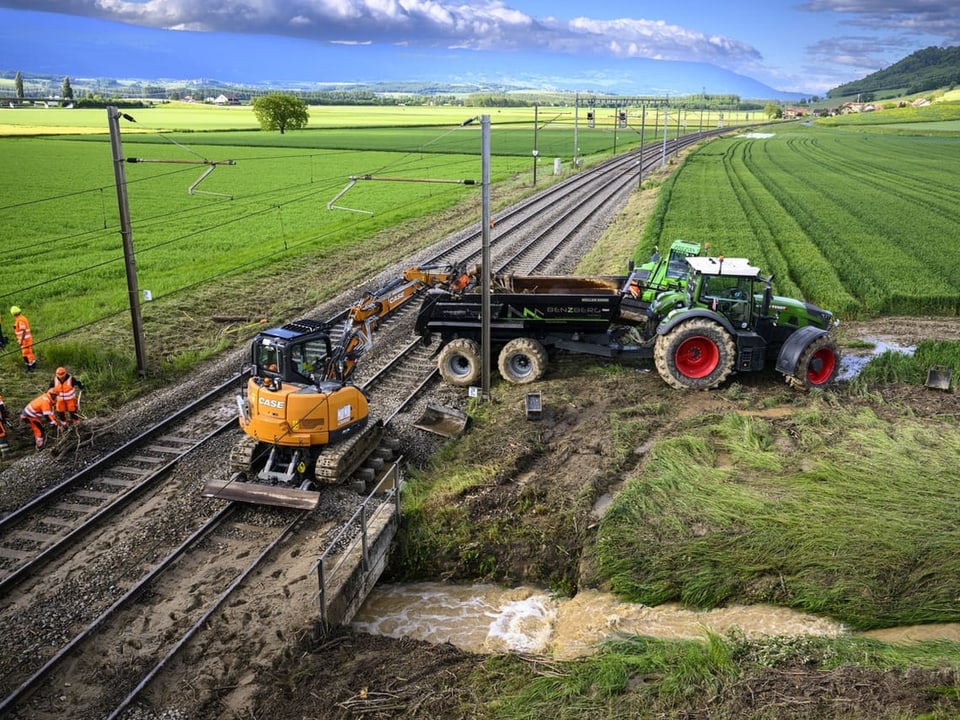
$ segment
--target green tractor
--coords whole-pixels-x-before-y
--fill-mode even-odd
[[[759,270],[743,258],[686,257],[687,272],[685,288],[659,294],[651,309],[656,325],[654,360],[658,372],[665,382],[678,389],[711,389],[718,386],[734,373],[760,371],[772,364],[791,385],[802,388],[820,388],[835,380],[840,366],[840,354],[830,331],[834,326],[831,312],[809,303],[772,294],[771,278],[760,278]]]

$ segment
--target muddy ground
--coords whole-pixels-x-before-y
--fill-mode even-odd
[[[456,557],[435,557],[427,574],[386,579],[482,582],[562,588],[570,592],[597,585],[592,569],[591,552],[598,498],[616,492],[619,481],[641,462],[645,446],[682,428],[685,419],[711,413],[736,411],[788,414],[802,407],[806,400],[774,374],[736,376],[728,386],[714,392],[682,393],[669,389],[649,366],[639,363],[624,373],[608,374],[597,360],[570,356],[558,360],[537,387],[543,393],[544,415],[538,423],[526,419],[522,400],[527,389],[494,382],[497,423],[476,423],[459,443],[469,443],[480,465],[487,458],[524,448],[513,473],[458,499],[468,509],[481,537],[497,537],[485,530],[506,522],[521,525],[509,545],[486,540],[480,556],[495,556],[495,568],[470,566]],[[342,628],[324,634],[315,625],[314,605],[304,599],[302,613],[265,588],[254,603],[286,603],[269,611],[271,643],[233,645],[228,653],[239,677],[206,681],[199,675],[180,687],[168,685],[130,717],[142,720],[282,718],[340,720],[359,718],[417,718],[441,720],[484,717],[481,694],[510,666],[549,670],[551,661],[533,658],[507,660],[503,670],[489,657],[413,640],[371,636]],[[722,718],[914,717],[936,706],[930,687],[954,685],[953,673],[937,670],[879,672],[856,669],[823,671],[809,664],[746,675],[716,698],[693,700],[669,717]],[[913,386],[877,387],[869,393],[846,393],[842,382],[836,391],[844,404],[868,404],[878,415],[954,423],[960,414],[960,394]],[[886,342],[908,347],[926,338],[960,340],[960,320],[939,318],[890,318],[841,324],[841,336],[848,341]],[[624,454],[621,441],[601,431],[615,411],[643,404],[668,408],[652,425],[648,436],[631,438],[632,449]],[[69,459],[44,453],[22,458],[35,482]],[[844,351],[869,354],[869,347]],[[450,403],[449,389],[438,400]]]
[[[522,507],[537,508],[516,521],[524,524],[524,539],[507,547],[485,547],[497,557],[497,570],[483,575],[448,558],[436,558],[433,580],[482,581],[585,587],[594,584],[590,563],[591,523],[595,521],[594,501],[599,494],[616,491],[618,479],[639,462],[646,442],[670,435],[686,418],[707,413],[760,408],[765,412],[789,413],[803,404],[775,375],[738,376],[739,392],[680,393],[669,389],[649,369],[639,364],[633,374],[603,375],[592,361],[573,359],[559,363],[538,388],[544,397],[544,417],[538,424],[527,421],[522,410],[523,390],[495,384],[495,401],[507,409],[496,426],[473,428],[474,436],[460,441],[474,443],[481,464],[485,453],[504,453],[505,444],[536,431],[541,449],[529,457],[523,471],[463,497],[478,528],[494,527]],[[470,678],[488,659],[446,645],[436,646],[412,640],[375,637],[340,628],[328,635],[303,631],[298,649],[291,649],[264,681],[251,716],[305,718],[425,718],[450,719],[482,717]],[[861,669],[821,670],[810,664],[751,673],[717,697],[692,701],[671,717],[720,718],[912,717],[930,711],[937,702],[928,688],[951,685],[957,680],[950,671],[921,670],[881,672]],[[884,417],[930,418],[932,422],[955,422],[960,412],[960,394],[906,385],[875,388],[866,397],[841,394],[843,404],[865,403]],[[881,340],[909,347],[924,338],[960,339],[960,322],[955,320],[897,318],[843,325],[847,339]],[[649,438],[638,441],[632,457],[615,461],[615,441],[598,431],[612,412],[632,404],[661,402],[671,407]],[[549,546],[535,539],[550,536]]]

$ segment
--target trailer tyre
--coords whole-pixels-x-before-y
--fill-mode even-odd
[[[834,340],[828,335],[822,335],[810,343],[800,356],[795,375],[786,376],[787,383],[799,389],[820,388],[829,384],[835,379],[840,368],[840,353]]]
[[[708,319],[696,318],[680,324],[665,335],[657,337],[654,356],[655,364],[660,376],[668,385],[681,390],[703,390],[716,388],[728,378],[734,369],[736,351],[732,338],[721,325]]]
[[[481,373],[481,358],[478,344],[472,340],[464,338],[459,338],[451,341],[442,348],[438,357],[438,370],[445,381],[449,384],[456,387],[468,387],[477,383]]]
[[[542,344],[535,339],[522,337],[511,340],[504,346],[499,355],[498,366],[501,376],[511,384],[520,385],[532,383],[542,378],[546,371],[548,363],[547,352]]]

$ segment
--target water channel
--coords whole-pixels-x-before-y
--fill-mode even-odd
[[[623,636],[640,635],[668,639],[703,639],[708,631],[722,635],[737,627],[747,636],[808,635],[835,637],[849,634],[849,629],[832,620],[771,605],[734,606],[706,611],[691,610],[672,603],[654,607],[625,602],[608,593],[585,589],[572,598],[555,597],[543,589],[531,587],[504,588],[490,584],[460,585],[430,582],[410,584],[376,586],[351,624],[362,632],[396,638],[408,637],[438,644],[448,642],[467,652],[490,654],[511,652],[548,656],[563,661],[591,654],[605,640]],[[889,643],[905,643],[929,640],[960,641],[960,624],[952,623],[882,629],[856,634]]]

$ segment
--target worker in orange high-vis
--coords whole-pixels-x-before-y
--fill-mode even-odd
[[[51,390],[36,398],[24,408],[20,416],[30,427],[35,437],[36,446],[37,450],[42,450],[45,444],[44,433],[46,425],[56,427],[58,423],[54,410],[55,396]]]
[[[33,342],[29,322],[18,306],[12,306],[10,310],[15,319],[14,326],[14,333],[21,351],[26,371],[30,371],[34,369],[36,365],[36,358],[32,348]]]
[[[71,375],[63,366],[57,368],[53,379],[50,383],[49,390],[55,394],[55,413],[61,424],[77,424],[79,420],[78,407],[79,401],[78,390],[82,391],[84,386],[80,379]]]
[[[8,418],[6,407],[2,395],[0,395],[0,457],[5,457],[10,448],[7,436],[6,426]]]

